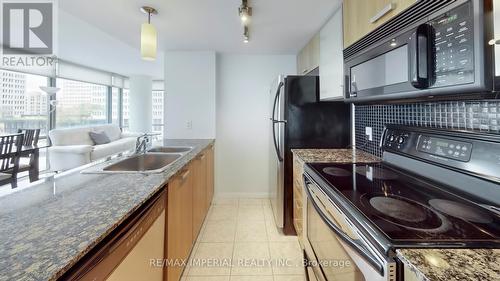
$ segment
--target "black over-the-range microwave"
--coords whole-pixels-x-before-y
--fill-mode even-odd
[[[346,102],[366,102],[422,98],[449,95],[460,95],[491,92],[494,84],[493,57],[494,48],[487,43],[493,32],[492,5],[490,0],[472,0],[438,1],[447,3],[429,11],[418,7],[419,2],[429,3],[434,1],[420,0],[415,6],[415,12],[408,11],[406,25],[401,29],[393,26],[393,35],[382,35],[378,41],[344,59],[345,93]]]

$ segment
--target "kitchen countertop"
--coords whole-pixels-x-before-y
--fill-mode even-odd
[[[47,179],[31,186],[0,198],[0,280],[53,280],[59,277],[122,222],[161,188],[167,180],[178,172],[204,149],[212,144],[215,140],[164,140],[164,146],[194,146],[193,150],[183,156],[162,173],[156,174],[82,174],[81,171],[97,165],[108,165],[112,162],[102,161],[69,171]]]
[[[419,280],[426,281],[449,281],[453,280],[462,281],[487,281],[500,280],[500,249],[401,249],[396,251],[398,258],[414,272]]]
[[[324,162],[347,163],[373,163],[382,161],[378,157],[362,151],[354,149],[292,149],[292,153],[301,159],[305,163],[319,163]]]

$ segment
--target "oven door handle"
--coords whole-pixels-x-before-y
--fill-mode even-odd
[[[348,245],[360,255],[366,261],[383,276],[384,274],[384,265],[380,263],[376,256],[370,255],[370,251],[358,243],[350,237],[336,225],[330,221],[330,219],[325,215],[316,202],[310,190],[309,185],[313,184],[309,180],[305,175],[304,177],[304,181],[306,188],[305,188],[308,198],[310,198],[313,206],[317,213],[333,232],[335,232],[342,241]]]

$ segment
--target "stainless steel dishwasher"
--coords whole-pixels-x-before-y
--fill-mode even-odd
[[[118,280],[122,281],[143,280],[159,281],[163,280],[164,268],[151,261],[162,260],[165,255],[166,200],[167,196],[166,189],[164,189],[158,193],[109,235],[59,279],[60,280],[90,280],[94,281],[105,280]]]

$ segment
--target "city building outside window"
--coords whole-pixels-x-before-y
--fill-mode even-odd
[[[108,123],[107,120],[107,86],[100,85],[58,78],[55,84],[61,89],[57,94],[56,127],[61,128],[84,126],[88,126]]]
[[[111,109],[112,113],[111,114],[112,120],[112,124],[119,124],[119,107],[120,109],[119,100],[120,88],[113,87],[112,90],[111,105]]]
[[[40,86],[48,86],[48,78],[43,76],[0,70],[0,134],[8,134],[17,133],[17,129],[26,129],[37,128],[41,129],[41,135],[46,137],[48,130],[48,102],[46,93],[40,90]]]

